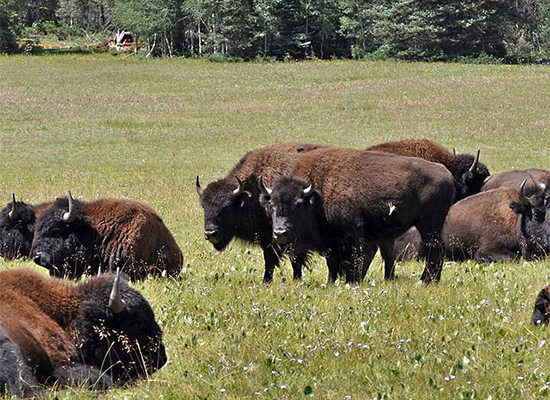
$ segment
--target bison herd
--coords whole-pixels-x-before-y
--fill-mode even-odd
[[[264,257],[264,282],[272,282],[274,270],[286,255],[292,264],[294,279],[300,279],[313,251],[326,258],[329,284],[341,277],[350,283],[362,282],[378,248],[383,260],[386,280],[395,278],[395,260],[423,259],[426,263],[421,278],[426,284],[439,282],[444,260],[475,260],[480,263],[519,258],[538,260],[550,253],[550,223],[546,213],[550,203],[550,171],[537,169],[505,172],[491,176],[479,155],[457,154],[427,139],[409,139],[379,144],[363,150],[296,143],[280,143],[248,152],[225,177],[202,187],[198,175],[195,184],[204,215],[204,236],[216,250],[223,251],[234,238],[261,246]],[[167,360],[160,330],[148,301],[125,282],[125,277],[137,281],[151,275],[177,277],[183,265],[183,253],[157,213],[147,205],[133,200],[104,199],[88,202],[74,199],[71,194],[46,203],[28,204],[14,197],[0,212],[0,255],[6,259],[26,257],[48,270],[53,279],[25,269],[0,272],[0,391],[19,396],[34,396],[45,385],[83,384],[104,389],[145,377],[163,366]],[[533,315],[533,324],[547,323],[550,316],[550,285],[538,294]],[[59,278],[77,279],[86,274],[92,277],[80,283],[70,283]]]

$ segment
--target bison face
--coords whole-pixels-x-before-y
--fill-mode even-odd
[[[147,377],[168,362],[162,338],[162,332],[155,319],[153,311],[145,298],[136,290],[128,286],[125,281],[120,282],[120,298],[123,305],[122,310],[110,306],[110,300],[113,283],[113,274],[106,274],[90,279],[82,284],[81,295],[81,311],[74,329],[76,342],[80,344],[79,351],[83,359],[83,364],[95,366],[110,377],[117,384],[123,384],[141,377]]]
[[[95,244],[99,235],[78,203],[75,204],[75,218],[69,222],[65,219],[68,209],[67,199],[58,199],[54,205],[40,216],[36,222],[35,233],[32,245],[32,255],[35,262],[50,271],[50,275],[60,277],[79,278],[89,266],[95,266],[97,254]]]
[[[549,286],[540,291],[536,299],[532,319],[532,323],[535,325],[544,324],[548,324],[550,317],[550,303]]]
[[[320,207],[320,196],[319,192],[315,191],[313,181],[307,182],[299,178],[279,177],[273,183],[273,189],[268,189],[261,182],[260,187],[262,191],[260,202],[272,219],[273,239],[280,244],[287,244],[291,243],[298,246],[302,243],[310,240],[311,234],[318,231],[318,214]]]
[[[490,174],[488,168],[483,164],[479,162],[479,151],[477,157],[466,154],[462,154],[455,156],[452,167],[456,192],[456,201],[480,192],[482,186],[485,180]]]
[[[22,201],[18,202],[12,201],[0,211],[0,255],[6,259],[12,259],[29,256],[32,243],[35,218],[35,214],[33,206],[27,204]]]
[[[250,192],[243,190],[242,183],[240,180],[238,186],[226,179],[210,183],[203,191],[200,187],[197,176],[197,191],[199,195],[201,205],[204,211],[204,233],[206,240],[212,243],[216,250],[220,251],[224,250],[237,233],[237,228],[242,221],[248,219],[249,206],[252,200]]]

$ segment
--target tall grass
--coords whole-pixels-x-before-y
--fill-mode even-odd
[[[194,177],[200,173],[204,184],[225,174],[247,150],[282,141],[301,141],[362,148],[384,141],[407,137],[427,137],[464,153],[481,149],[482,160],[492,172],[529,167],[549,168],[550,98],[550,70],[544,66],[477,65],[347,61],[250,64],[223,64],[192,60],[141,60],[97,56],[0,57],[0,194],[8,203],[12,191],[29,202],[42,202],[65,194],[68,189],[87,200],[102,197],[125,197],[145,201],[160,213],[185,253],[185,267],[180,280],[150,279],[134,285],[150,300],[163,329],[170,363],[147,381],[105,393],[105,398],[198,399],[210,398],[347,399],[486,399],[539,398],[550,394],[550,343],[548,331],[529,326],[535,294],[550,281],[550,262],[516,262],[480,266],[473,263],[446,263],[440,285],[426,287],[420,283],[421,262],[398,265],[396,282],[383,282],[382,262],[377,256],[363,284],[326,286],[327,270],[323,259],[316,257],[300,283],[292,282],[289,263],[276,271],[273,285],[262,285],[263,263],[261,249],[236,242],[219,254],[202,238],[202,213],[194,187]],[[66,389],[50,394],[63,398],[95,397],[83,390]],[[30,261],[0,262],[0,268],[35,267]]]

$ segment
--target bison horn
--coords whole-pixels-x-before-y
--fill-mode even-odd
[[[538,191],[543,192],[546,188],[547,187],[543,184],[537,181],[534,177],[529,171],[528,174]]]
[[[122,300],[120,292],[120,268],[117,268],[115,277],[109,299],[109,307],[114,314],[118,314],[124,311],[126,305],[124,301]]]
[[[12,193],[12,208],[8,215],[11,220],[16,220],[18,216],[17,206],[16,201],[15,195],[16,194]]]
[[[524,189],[527,179],[524,179],[521,184],[519,190],[519,202],[525,205],[531,205],[531,204],[530,200],[526,197],[524,193]]]
[[[199,196],[201,196],[203,192],[203,190],[200,185],[199,179],[199,175],[197,175],[196,178],[196,190]]]
[[[272,189],[268,188],[265,184],[263,179],[264,178],[260,176],[259,181],[259,187],[262,193],[270,196],[272,193]]]
[[[74,206],[74,200],[70,191],[68,191],[68,196],[69,210],[63,214],[63,220],[68,223],[70,223],[74,221],[76,217],[76,210]]]
[[[480,149],[478,149],[477,154],[474,161],[469,169],[469,172],[473,173],[477,168],[479,163],[480,151]]]
[[[233,195],[236,196],[240,195],[243,191],[244,187],[242,181],[239,177],[235,175],[236,176],[234,176],[238,183],[238,187],[237,188],[233,190]]]
[[[453,156],[456,156],[457,152],[456,154],[456,148],[453,147]]]
[[[315,187],[314,181],[311,175],[308,176],[309,180],[309,184],[303,191],[304,196],[307,197],[314,193]]]

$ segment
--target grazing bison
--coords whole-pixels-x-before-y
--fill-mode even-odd
[[[0,212],[0,256],[8,260],[31,256],[30,253],[34,232],[34,225],[36,220],[42,213],[45,210],[53,204],[52,202],[44,203],[36,205],[27,204],[22,201],[16,201],[13,194],[13,200],[4,207]]]
[[[137,291],[131,288],[117,275],[105,274],[91,278],[77,285],[54,278],[49,278],[27,269],[0,272],[0,390],[19,396],[33,396],[42,386],[55,384],[68,385],[85,383],[97,388],[105,389],[115,385],[121,385],[149,375],[164,365],[167,359],[162,339],[162,332],[155,320],[153,312],[147,300]]]
[[[528,179],[530,173],[537,181],[544,182],[550,179],[550,171],[539,169],[529,169],[525,170],[515,170],[503,172],[490,176],[485,182],[480,191],[486,191],[503,187],[507,187],[518,188],[523,180],[527,179],[527,183],[525,187],[525,195],[528,196],[534,193],[536,188],[532,181]]]
[[[287,173],[298,158],[309,151],[322,147],[314,144],[292,143],[282,143],[268,146],[247,153],[237,164],[226,177],[210,183],[205,189],[201,188],[198,175],[196,182],[196,188],[204,213],[204,236],[219,251],[223,251],[234,237],[252,243],[259,244],[263,250],[265,266],[264,282],[271,282],[274,269],[279,263],[285,249],[273,242],[271,220],[259,203],[258,177],[262,176],[269,185],[275,177]],[[302,273],[302,267],[307,261],[307,253],[297,253],[291,259],[294,278],[299,279]]]
[[[454,154],[450,152],[444,147],[435,142],[425,139],[405,139],[398,141],[388,142],[369,147],[367,150],[378,151],[405,156],[422,158],[434,162],[442,164],[452,173],[456,192],[456,201],[479,192],[485,180],[490,174],[486,166],[479,162],[480,150],[475,157],[468,154]]]
[[[315,250],[326,256],[329,273],[329,283],[335,281],[339,273],[345,273],[347,282],[358,282],[364,277],[376,246],[380,247],[385,263],[385,278],[391,280],[394,276],[393,240],[413,225],[420,231],[425,245],[430,249],[422,279],[425,282],[439,281],[442,267],[440,233],[447,212],[455,196],[452,175],[443,166],[418,158],[404,157],[376,152],[339,148],[313,150],[302,156],[288,176],[281,176],[274,180],[272,190],[260,181],[262,193],[261,202],[272,218],[273,234],[279,243],[292,245],[294,251],[303,252]]]
[[[480,263],[512,259],[522,256],[529,260],[545,257],[550,250],[550,223],[547,217],[547,209],[550,205],[548,184],[545,186],[535,181],[538,186],[536,193],[529,197],[525,196],[524,189],[526,181],[524,180],[519,189],[507,188],[494,189],[466,198],[452,206],[445,222],[442,236],[445,244],[447,256],[454,260],[473,259]]]
[[[33,259],[38,264],[48,269],[52,276],[77,278],[86,273],[95,273],[101,267],[110,271],[119,267],[133,279],[144,279],[148,274],[161,275],[165,270],[167,275],[175,277],[181,270],[183,259],[181,251],[167,227],[153,209],[146,205],[132,200],[114,199],[100,199],[92,202],[74,201],[69,191],[69,198],[60,198],[36,220],[32,251]]]
[[[539,292],[536,299],[533,313],[532,318],[532,323],[535,325],[545,324],[546,326],[549,322],[550,318],[550,286],[547,286]]]

